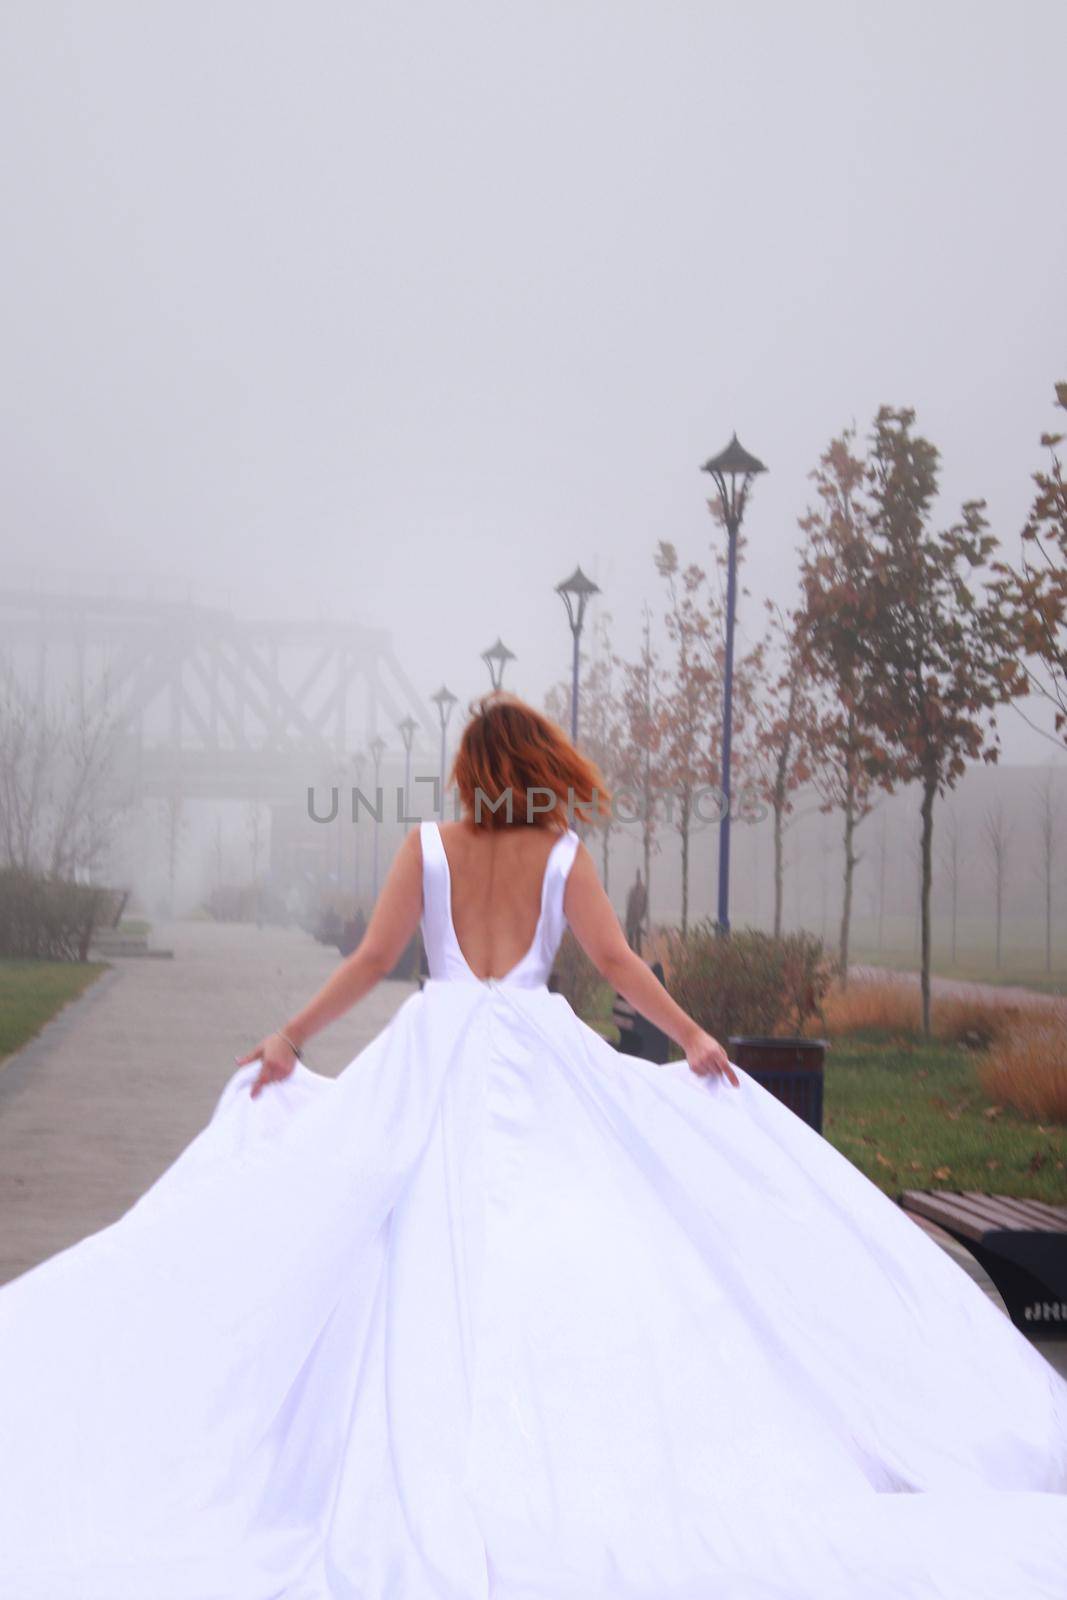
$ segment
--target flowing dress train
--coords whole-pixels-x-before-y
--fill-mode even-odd
[[[423,932],[432,976],[335,1081],[298,1068],[252,1100],[253,1066],[232,1075],[207,1126],[122,1219],[25,1273],[0,1291],[0,1595],[6,1600],[1065,1600],[1067,1589],[1067,1384],[957,1265],[858,1170],[739,1068],[741,1087],[619,1055],[546,982],[564,927],[563,892],[578,836],[561,833],[548,858],[534,943],[504,979],[480,981],[463,958],[452,922],[450,870],[437,827],[423,823]]]

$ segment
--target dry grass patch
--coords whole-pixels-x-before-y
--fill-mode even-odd
[[[979,1077],[983,1089],[997,1105],[1009,1105],[1026,1115],[1048,1122],[1067,1123],[1067,1018],[1061,1012],[1049,1011],[1043,1014],[1029,1010],[1018,1018],[1012,1028],[994,1041],[979,1069]]]
[[[892,1037],[917,1035],[921,1027],[921,1008],[919,992],[910,982],[892,979],[864,980],[851,979],[847,987],[835,982],[824,1000],[822,1012],[824,1030],[830,1039],[860,1034],[878,1034]]]
[[[905,979],[881,978],[876,979],[851,979],[846,988],[835,983],[823,1003],[823,1021],[828,1038],[868,1035],[895,1038],[918,1038],[921,1032],[921,998],[918,985]],[[1031,1011],[991,998],[965,996],[934,998],[932,1008],[932,1032],[936,1040],[983,1050],[1015,1031],[1023,1017]]]

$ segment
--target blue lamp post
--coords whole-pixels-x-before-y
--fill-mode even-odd
[[[741,446],[735,432],[725,450],[705,463],[701,470],[708,472],[716,485],[720,510],[728,535],[728,564],[725,668],[724,672],[721,783],[723,809],[720,825],[717,923],[719,935],[729,934],[729,882],[730,846],[732,699],[738,537],[751,484],[756,475],[768,469]]]

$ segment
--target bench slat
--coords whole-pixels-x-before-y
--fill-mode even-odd
[[[901,1196],[903,1207],[978,1242],[989,1232],[1053,1234],[1067,1233],[1067,1208],[1049,1206],[1042,1202],[1017,1201],[1010,1197],[988,1195],[973,1191],[922,1191],[908,1190]]]
[[[977,1241],[992,1231],[1001,1231],[1020,1228],[1017,1219],[1010,1219],[1003,1213],[983,1202],[982,1197],[978,1201],[966,1200],[957,1192],[917,1192],[911,1193],[919,1198],[910,1202],[908,1208],[919,1212]]]
[[[1006,1197],[959,1193],[955,1197],[955,1203],[961,1206],[967,1205],[972,1213],[987,1218],[987,1229],[1001,1231],[1034,1231],[1035,1223],[1034,1218],[1016,1207]],[[1045,1231],[1042,1223],[1040,1231]]]
[[[1043,1232],[1067,1232],[1067,1207],[1056,1207],[1039,1201],[1002,1196],[995,1196],[996,1203],[1004,1211],[1017,1218],[1024,1227]],[[969,1199],[985,1198],[975,1192],[963,1191]]]
[[[924,1191],[904,1191],[902,1202],[905,1208],[941,1225],[946,1226],[974,1240],[980,1240],[989,1229],[987,1221],[982,1214],[973,1212],[969,1207],[964,1209],[949,1204],[950,1196]]]

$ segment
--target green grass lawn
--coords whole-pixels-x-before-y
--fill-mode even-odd
[[[0,1061],[18,1049],[37,1034],[44,1025],[71,1000],[83,993],[106,969],[106,964],[94,963],[0,960]]]
[[[975,1055],[960,1047],[875,1038],[835,1040],[827,1057],[824,1090],[824,1132],[827,1138],[881,1188],[895,1196],[902,1188],[972,1189],[1067,1204],[1067,1125],[1033,1121],[1008,1108],[997,1109],[978,1085]]]

